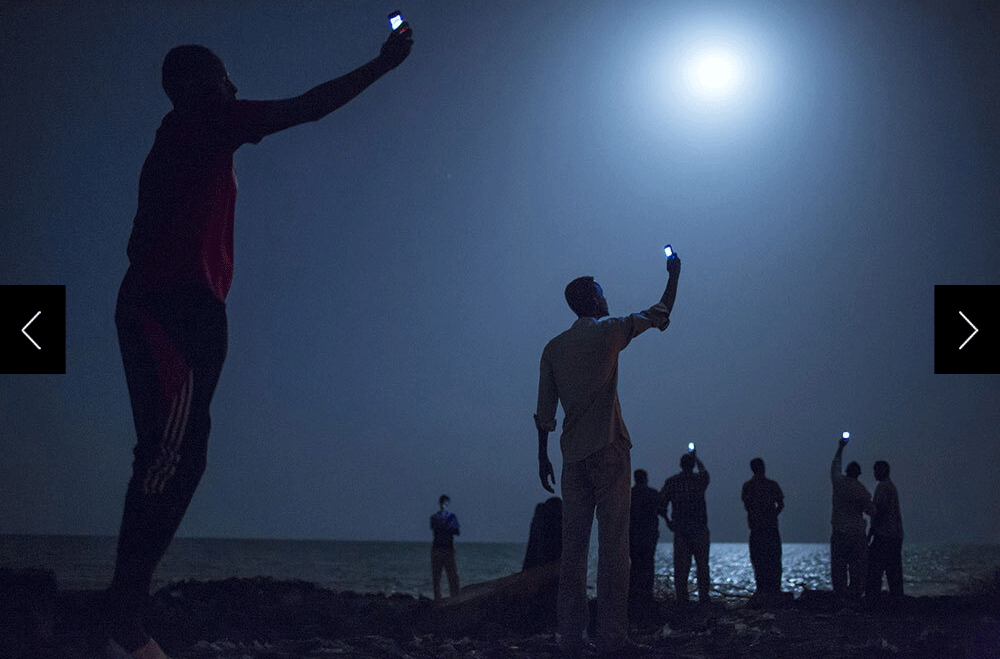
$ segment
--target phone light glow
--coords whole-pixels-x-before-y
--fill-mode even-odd
[[[842,434],[842,438],[845,439],[845,440],[850,438],[850,434],[848,431],[844,431]]]
[[[396,14],[390,17],[390,25],[392,30],[396,30],[401,26],[403,22],[403,18],[400,14]]]
[[[673,251],[671,246],[667,244],[664,248],[664,251],[666,258],[671,258],[669,257],[673,256]]]
[[[694,443],[692,442],[688,444],[688,451],[694,451],[695,447]]]

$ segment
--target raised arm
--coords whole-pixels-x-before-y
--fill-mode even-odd
[[[681,265],[679,258],[675,252],[667,261],[668,280],[664,291],[659,301],[637,317],[646,319],[633,329],[633,336],[642,332],[652,326],[664,331],[670,322],[670,316],[676,296],[677,286]]]
[[[831,464],[831,472],[830,470],[831,481],[835,481],[842,476],[842,454],[847,442],[845,439],[840,439],[837,451]]]
[[[704,483],[706,488],[710,480],[710,477],[704,465],[698,456],[696,450],[691,453],[695,460],[695,466],[698,473],[702,475],[704,479]]]
[[[679,258],[675,253],[672,257],[667,259],[668,282],[659,304],[665,305],[668,315],[672,310],[676,296],[677,282],[681,268],[681,263]]]
[[[344,75],[321,84],[296,97],[279,100],[257,102],[259,114],[257,118],[263,129],[261,137],[304,123],[319,120],[349,102],[386,73],[400,64],[408,55],[412,46],[412,30],[408,29],[404,32],[393,32],[382,46],[379,56],[365,64]]]

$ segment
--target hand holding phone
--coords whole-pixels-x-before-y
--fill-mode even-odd
[[[680,260],[670,244],[664,245],[664,251],[668,273],[672,276],[676,276],[679,274],[680,266]]]
[[[396,11],[389,14],[388,19],[392,32],[381,48],[380,58],[387,64],[387,69],[392,69],[398,66],[408,56],[413,43],[412,32],[409,23],[404,20],[400,12]]]
[[[396,33],[402,34],[407,32],[409,29],[409,24],[403,18],[401,12],[396,11],[389,14],[388,18],[391,30]]]

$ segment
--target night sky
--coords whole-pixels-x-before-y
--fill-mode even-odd
[[[0,2],[0,219],[0,284],[65,284],[67,305],[66,375],[0,375],[0,533],[116,534],[135,438],[113,319],[142,164],[169,103],[158,81],[163,56],[173,45],[202,42],[221,56],[243,99],[291,97],[372,59],[388,33],[387,12],[401,8],[416,39],[410,58],[336,113],[237,151],[236,277],[228,299],[230,351],[214,401],[208,470],[178,534],[186,536],[430,540],[428,517],[448,492],[467,541],[525,541],[534,505],[548,496],[538,481],[534,421],[539,357],[546,342],[576,319],[562,298],[565,283],[587,273],[601,283],[614,316],[643,310],[658,300],[666,280],[662,246],[670,242],[684,261],[671,327],[639,336],[620,357],[620,399],[633,444],[632,460],[659,488],[691,440],[711,474],[707,508],[714,541],[746,541],[746,520],[739,496],[752,457],[761,456],[787,496],[781,522],[784,541],[825,542],[830,534],[829,466],[842,430],[853,433],[844,459],[862,462],[862,482],[873,490],[872,462],[887,459],[900,494],[907,541],[1000,541],[1000,375],[934,375],[934,285],[1000,283],[1000,14],[988,2],[535,2],[288,2]],[[698,67],[708,59],[728,70],[728,80],[701,79]],[[549,438],[559,487],[558,433]]]

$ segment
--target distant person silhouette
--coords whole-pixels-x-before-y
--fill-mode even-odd
[[[561,650],[568,656],[579,655],[588,648],[583,636],[588,625],[587,572],[590,537],[595,511],[598,520],[597,645],[602,652],[619,654],[635,644],[628,637],[627,605],[629,573],[630,467],[630,439],[621,414],[617,388],[619,354],[637,336],[652,327],[667,328],[675,298],[681,260],[675,256],[667,260],[668,281],[660,300],[648,310],[625,317],[602,319],[608,315],[608,305],[601,288],[592,277],[580,277],[566,285],[565,299],[578,318],[571,327],[548,342],[541,357],[535,422],[538,435],[539,479],[546,490],[554,493],[554,471],[547,452],[548,434],[556,429],[556,410],[560,400],[564,411],[563,430],[561,435],[563,520],[558,602],[558,624]]]
[[[692,557],[695,562],[700,603],[709,603],[711,586],[709,567],[710,535],[707,523],[707,509],[705,494],[710,478],[696,452],[691,450],[680,457],[681,471],[666,480],[662,489],[659,512],[664,518],[668,527],[674,533],[673,554],[675,593],[678,603],[685,603],[689,601],[688,578]]]
[[[882,574],[886,575],[890,596],[896,598],[903,596],[902,555],[903,529],[897,489],[889,478],[890,466],[886,461],[880,460],[874,463],[873,471],[878,484],[875,489],[873,500],[875,512],[872,518],[869,534],[870,542],[868,557],[868,579],[866,585],[866,597],[874,599],[881,593]]]
[[[441,580],[442,570],[446,573],[449,587],[449,596],[456,596],[460,589],[460,584],[456,564],[453,537],[460,534],[460,527],[457,517],[447,509],[451,499],[446,495],[442,495],[439,499],[439,511],[430,517],[430,527],[433,533],[433,540],[431,552],[431,564],[433,591],[435,601],[441,599]]]
[[[830,474],[832,485],[832,514],[831,518],[832,532],[830,544],[831,581],[835,594],[855,597],[861,595],[867,576],[867,554],[866,523],[862,513],[873,514],[873,506],[869,492],[858,480],[861,470],[860,465],[853,461],[847,465],[845,474],[841,472],[842,454],[848,440],[841,439],[831,466]]]
[[[154,571],[174,536],[205,468],[210,423],[209,408],[227,351],[227,323],[225,301],[233,276],[233,240],[236,185],[233,169],[233,153],[245,143],[255,144],[268,135],[302,123],[320,119],[352,99],[407,57],[413,41],[408,26],[389,35],[378,57],[339,78],[333,79],[291,99],[264,101],[239,100],[222,60],[205,46],[187,45],[171,49],[162,65],[162,85],[174,108],[163,119],[139,177],[138,206],[128,245],[129,266],[119,291],[115,319],[137,436],[131,475],[124,503],[114,575],[106,597],[105,624],[111,654],[151,659],[166,656],[141,625],[142,613]]]
[[[522,567],[522,571],[559,560],[561,555],[562,501],[559,497],[550,497],[545,501],[536,505],[534,513],[530,526],[528,543]]]
[[[781,592],[780,582],[782,570],[782,545],[779,531],[778,518],[784,507],[783,492],[778,484],[765,476],[766,467],[762,458],[751,459],[750,466],[754,476],[743,484],[741,497],[747,513],[748,526],[750,530],[749,545],[750,558],[754,570],[756,585],[755,596],[766,597]]]
[[[631,492],[629,539],[631,570],[629,590],[630,602],[634,619],[643,615],[649,611],[652,605],[655,570],[655,557],[659,533],[658,529],[659,517],[658,513],[660,498],[659,492],[648,485],[648,473],[642,469],[634,470],[634,483]]]

